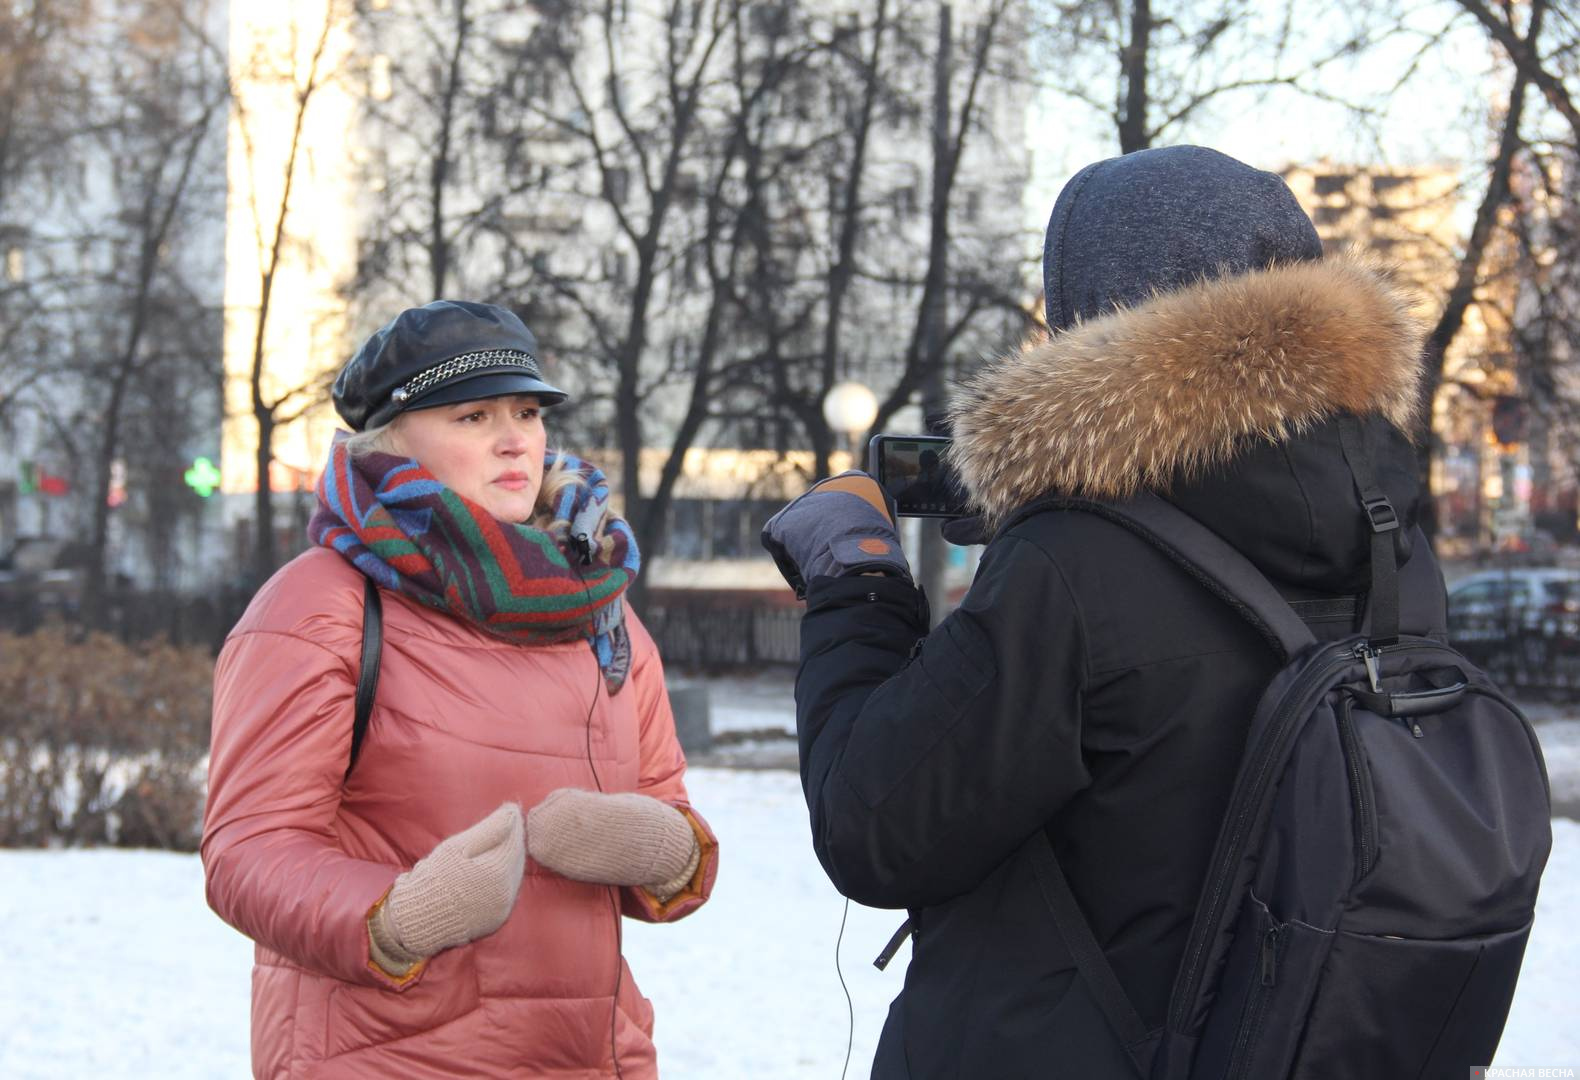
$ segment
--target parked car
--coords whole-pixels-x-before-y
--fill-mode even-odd
[[[1580,570],[1552,567],[1514,567],[1477,572],[1456,583],[1448,592],[1449,637],[1470,658],[1490,668],[1501,668],[1507,675],[1512,667],[1515,681],[1532,681],[1533,676],[1549,672],[1553,658],[1580,655]]]
[[[32,536],[18,538],[0,558],[0,613],[26,621],[49,612],[65,613],[75,611],[80,605],[89,553],[87,545],[74,540]]]

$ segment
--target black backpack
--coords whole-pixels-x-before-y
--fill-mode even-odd
[[[1394,511],[1375,483],[1358,424],[1343,431],[1344,449],[1372,529],[1372,580],[1365,633],[1321,644],[1266,579],[1239,553],[1189,516],[1153,495],[1121,503],[1054,499],[1058,507],[1105,516],[1153,543],[1249,620],[1286,661],[1261,698],[1208,870],[1162,1031],[1148,1031],[1115,978],[1056,863],[1046,832],[1029,844],[1040,885],[1081,974],[1136,1065],[1136,1075],[1154,1080],[1398,1080],[1415,1077],[1464,1079],[1468,1067],[1491,1063],[1516,985],[1551,838],[1549,787],[1539,746],[1527,719],[1478,668],[1441,640],[1401,633]]]

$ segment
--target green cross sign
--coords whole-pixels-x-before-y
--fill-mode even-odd
[[[206,457],[198,457],[191,468],[184,473],[184,480],[199,496],[208,498],[218,486],[221,475],[213,463]]]

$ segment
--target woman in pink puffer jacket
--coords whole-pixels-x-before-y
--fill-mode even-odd
[[[566,396],[542,380],[531,333],[509,312],[487,305],[439,302],[404,312],[365,344],[336,381],[335,406],[358,434],[335,444],[310,530],[317,545],[268,581],[230,635],[216,667],[210,788],[202,848],[210,905],[257,944],[251,1024],[256,1077],[656,1077],[652,1011],[620,955],[621,915],[662,923],[685,917],[707,900],[717,868],[717,842],[687,801],[679,750],[655,644],[620,597],[638,567],[634,538],[608,510],[601,473],[546,447],[540,408]],[[384,616],[382,664],[368,732],[350,772],[354,700],[360,666],[365,576],[380,586]]]

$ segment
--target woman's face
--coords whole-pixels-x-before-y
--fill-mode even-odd
[[[416,459],[444,485],[482,506],[500,520],[518,523],[531,519],[542,480],[546,436],[537,396],[515,395],[438,406],[399,414],[391,429],[396,452]]]

